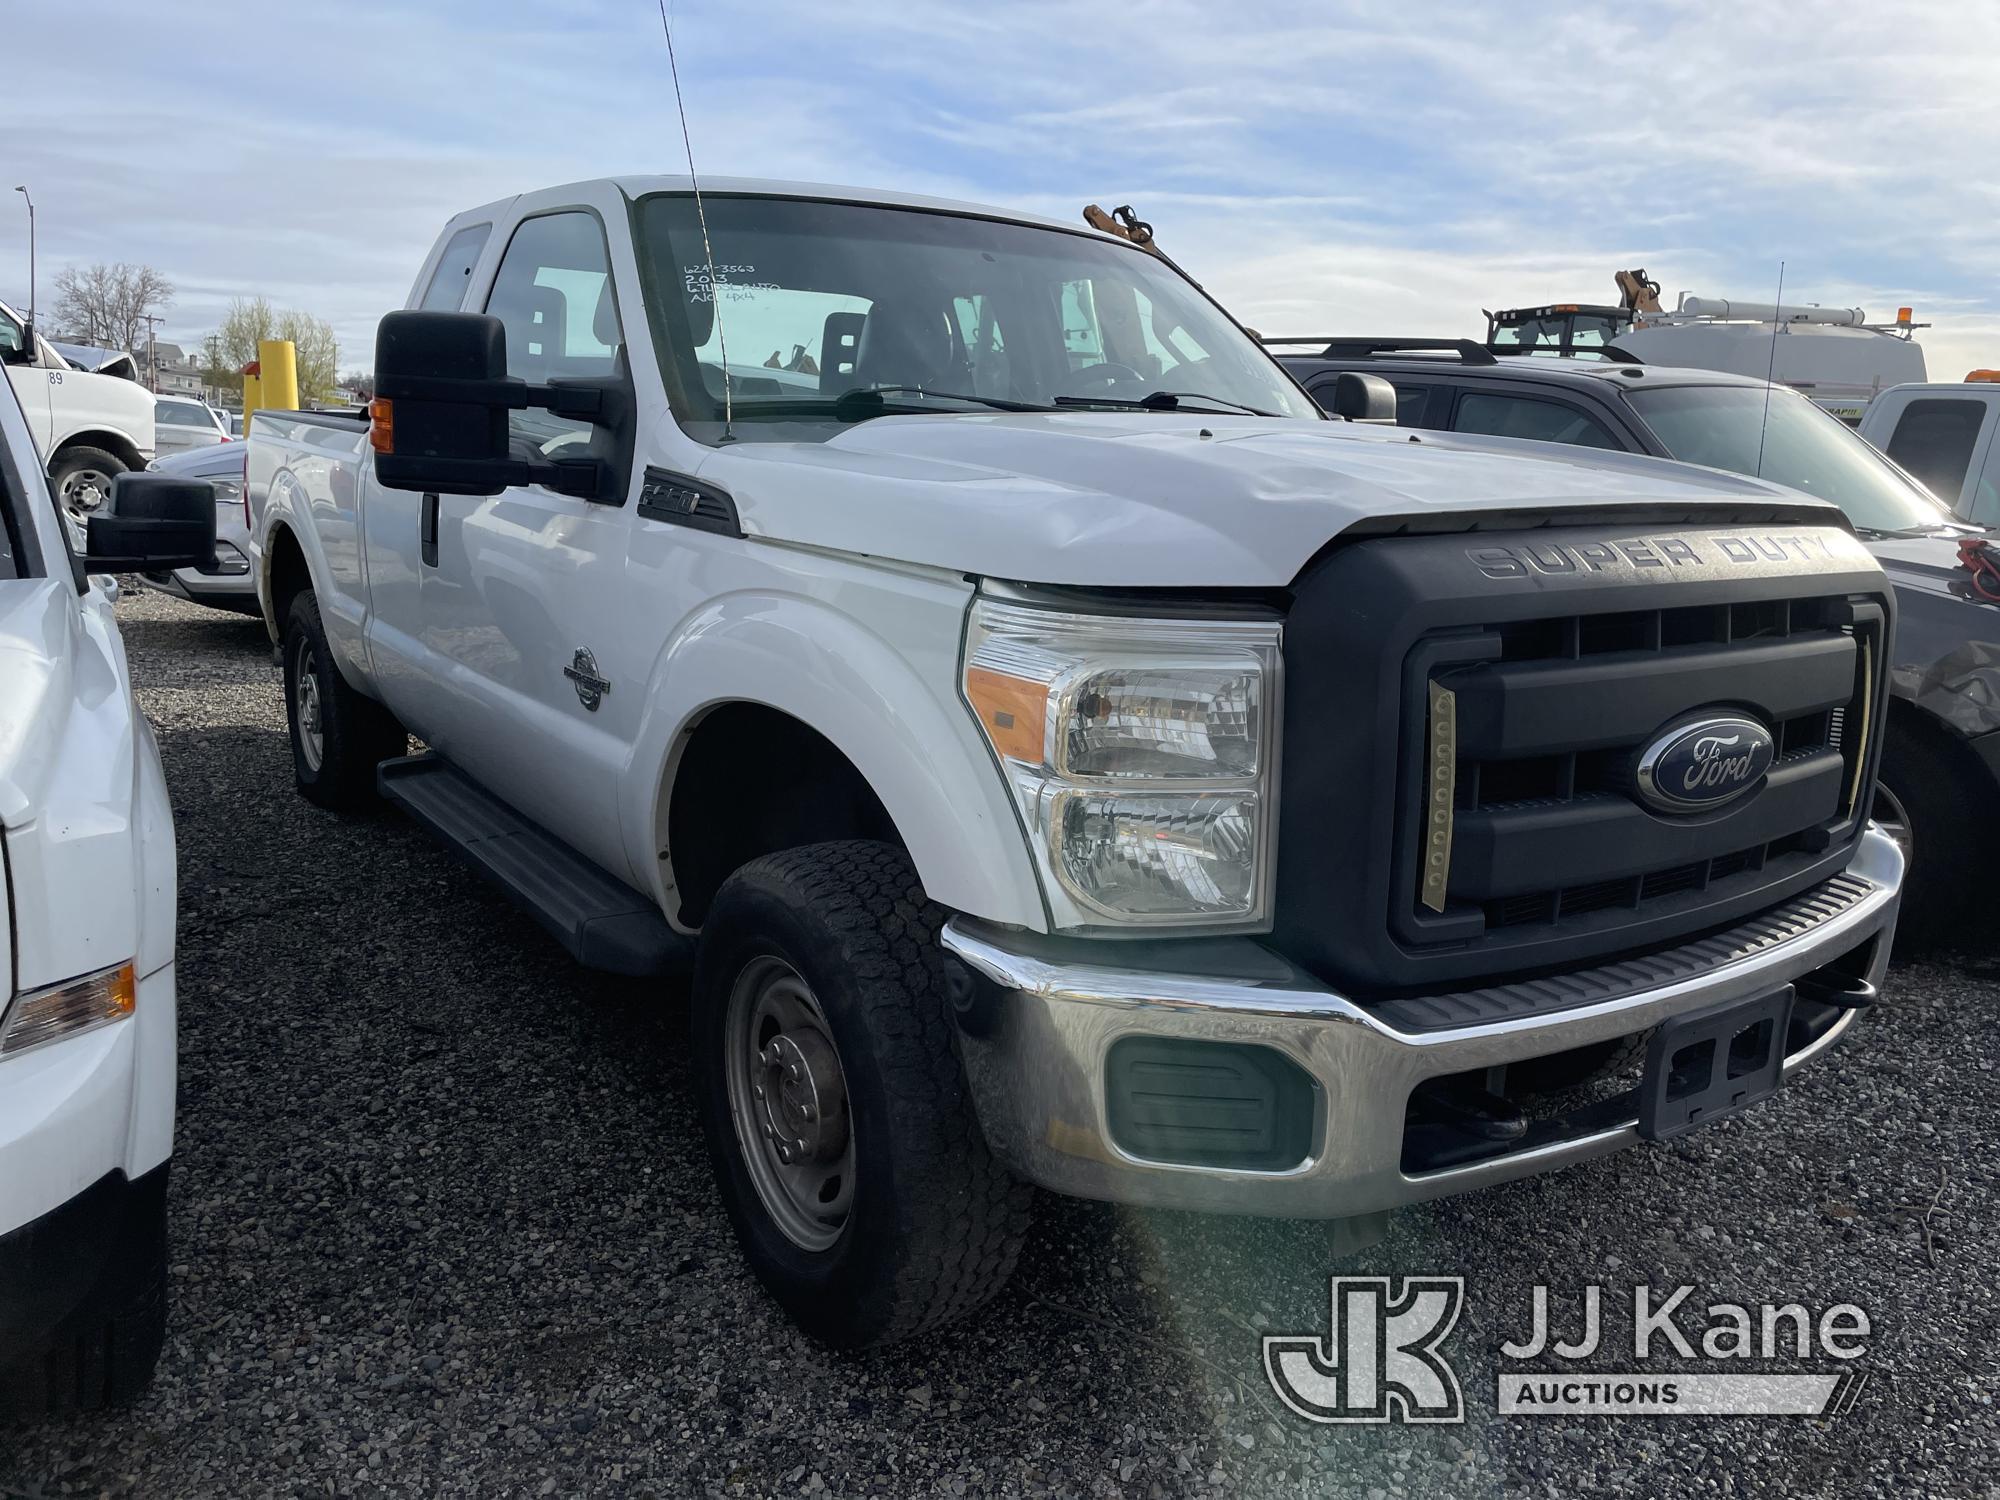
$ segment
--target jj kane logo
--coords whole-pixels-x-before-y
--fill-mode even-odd
[[[1262,1341],[1266,1374],[1279,1398],[1295,1413],[1315,1423],[1458,1423],[1464,1420],[1463,1397],[1456,1373],[1438,1351],[1457,1323],[1464,1299],[1464,1278],[1412,1277],[1402,1279],[1400,1292],[1392,1292],[1389,1277],[1331,1277],[1331,1328],[1330,1337],[1266,1335]]]
[[[1853,1409],[1867,1376],[1853,1367],[1872,1331],[1867,1311],[1849,1302],[1832,1305],[1816,1315],[1798,1303],[1695,1303],[1692,1285],[1663,1290],[1640,1283],[1631,1287],[1629,1341],[1613,1339],[1602,1286],[1583,1288],[1580,1326],[1573,1338],[1556,1332],[1547,1287],[1533,1287],[1527,1334],[1500,1343],[1495,1408],[1502,1417],[1564,1414],[1671,1416],[1740,1415],[1838,1417]],[[1272,1389],[1290,1411],[1314,1423],[1460,1423],[1466,1419],[1461,1385],[1443,1349],[1464,1307],[1463,1277],[1333,1277],[1330,1281],[1330,1324],[1327,1334],[1264,1335],[1263,1362]],[[1816,1370],[1771,1368],[1777,1364],[1833,1362]],[[1693,1369],[1651,1366],[1663,1357]],[[1601,1353],[1612,1353],[1609,1369],[1593,1366]],[[1623,1341],[1629,1365],[1612,1352]]]

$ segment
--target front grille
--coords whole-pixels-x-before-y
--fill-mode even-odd
[[[1606,926],[1605,911],[1639,915],[1661,904],[1685,908],[1808,861],[1829,844],[1813,832],[1844,817],[1855,749],[1841,742],[1848,706],[1860,691],[1861,660],[1853,600],[1834,596],[1523,620],[1497,626],[1477,647],[1499,646],[1488,663],[1430,672],[1429,677],[1479,692],[1478,674],[1498,674],[1507,687],[1532,673],[1538,691],[1560,683],[1566,661],[1637,670],[1675,656],[1701,662],[1700,699],[1665,685],[1655,702],[1661,718],[1624,715],[1618,724],[1594,725],[1592,690],[1601,675],[1586,668],[1563,732],[1574,742],[1528,754],[1504,754],[1506,733],[1488,734],[1485,751],[1457,756],[1454,814],[1468,814],[1500,839],[1514,826],[1558,808],[1605,814],[1602,820],[1579,819],[1578,841],[1609,833],[1632,820],[1632,769],[1642,741],[1669,721],[1673,711],[1748,693],[1785,710],[1761,715],[1777,743],[1771,774],[1778,780],[1819,780],[1820,797],[1798,797],[1799,810],[1758,842],[1574,882],[1562,882],[1563,862],[1552,862],[1530,890],[1513,889],[1475,900],[1487,929]],[[1739,682],[1739,668],[1750,668],[1755,682]],[[1647,726],[1637,739],[1627,730]]]
[[[1893,606],[1881,573],[1852,534],[1802,517],[1742,512],[1729,524],[1628,520],[1379,537],[1332,549],[1296,580],[1284,638],[1284,733],[1274,943],[1288,958],[1370,1002],[1544,976],[1659,951],[1756,916],[1840,872],[1862,825],[1881,728],[1883,656]],[[1750,717],[1772,733],[1771,758],[1748,792],[1704,811],[1659,813],[1639,796],[1639,755],[1676,725],[1722,714]],[[1448,858],[1441,859],[1436,799],[1441,765],[1450,777]],[[1450,728],[1433,758],[1433,721],[1443,712]]]
[[[1412,887],[1398,922],[1414,942],[1464,943],[1472,920],[1483,934],[1603,933],[1658,913],[1688,913],[1814,865],[1850,819],[1856,745],[1848,743],[1843,726],[1863,690],[1862,673],[1876,624],[1863,599],[1825,596],[1527,619],[1434,635],[1412,652],[1407,698],[1426,702],[1433,682],[1451,689],[1457,704],[1453,815],[1456,842],[1447,904],[1441,909]],[[1707,813],[1682,817],[1650,811],[1636,798],[1635,770],[1641,749],[1677,718],[1706,709],[1748,712],[1773,732],[1774,756],[1763,787]],[[1407,838],[1422,838],[1423,806],[1411,805]]]

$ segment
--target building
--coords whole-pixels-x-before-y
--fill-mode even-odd
[[[154,340],[136,353],[142,379],[158,394],[205,399],[206,387],[200,368],[179,345]]]

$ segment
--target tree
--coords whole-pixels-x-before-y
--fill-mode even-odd
[[[139,351],[144,345],[146,316],[169,305],[175,292],[170,282],[154,268],[121,262],[114,265],[98,264],[83,268],[67,267],[55,276],[58,322],[78,339],[93,346],[122,351]]]
[[[365,401],[373,396],[374,384],[372,372],[360,369],[352,369],[341,373],[338,382],[339,386],[353,392]]]
[[[338,344],[329,322],[302,311],[274,309],[266,298],[234,299],[216,336],[223,361],[234,371],[259,358],[259,345],[266,340],[290,340],[294,345],[300,399],[307,402],[328,400],[337,386]]]

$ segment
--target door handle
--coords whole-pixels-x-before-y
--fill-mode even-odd
[[[439,495],[433,492],[423,493],[420,526],[420,547],[423,564],[436,568],[439,560],[438,541],[439,515]]]

